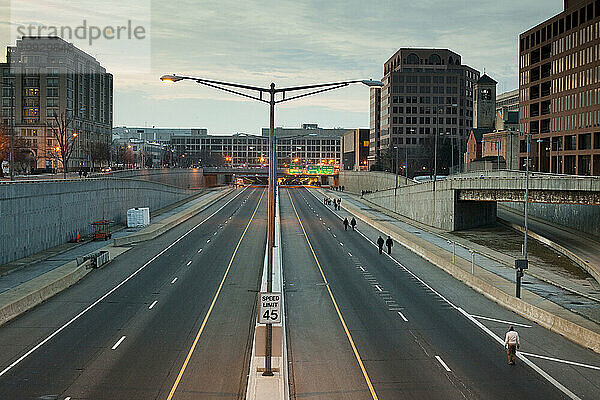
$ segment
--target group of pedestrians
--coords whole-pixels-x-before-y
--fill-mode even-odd
[[[354,217],[353,216],[350,222],[349,222],[347,218],[346,219],[345,217],[343,222],[345,230],[349,229],[348,228],[349,223],[350,224],[352,228],[352,230],[356,230],[355,229],[357,223]]]
[[[323,202],[326,205],[332,205],[333,203],[334,209],[335,210],[341,210],[341,198],[336,199],[332,199],[327,197],[324,197]]]

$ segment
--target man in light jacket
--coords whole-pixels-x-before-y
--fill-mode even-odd
[[[515,361],[516,349],[520,348],[520,343],[519,336],[512,326],[510,326],[505,338],[505,346],[507,350],[508,358],[508,365],[515,365]]]

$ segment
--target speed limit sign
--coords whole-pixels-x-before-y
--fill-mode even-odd
[[[281,304],[282,296],[281,292],[261,292],[259,299],[259,310],[258,321],[260,324],[264,324],[281,323]]]

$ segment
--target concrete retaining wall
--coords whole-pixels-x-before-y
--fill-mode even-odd
[[[187,189],[193,189],[205,186],[204,175],[202,169],[166,168],[161,169],[150,169],[134,170],[136,169],[114,171],[109,174],[100,174],[94,175],[97,177],[125,178],[130,178],[149,181]]]
[[[372,171],[373,172],[363,171],[339,171],[339,185],[345,186],[345,191],[360,194],[363,190],[375,192],[393,188],[396,186],[396,175],[388,172]],[[398,185],[406,186],[406,179],[400,175],[398,178]]]
[[[126,179],[103,179],[89,178],[85,180],[63,180],[6,184],[0,185],[0,265],[15,260],[66,242],[73,231],[79,230],[80,235],[91,233],[91,222],[104,219],[120,222],[126,222],[126,210],[133,207],[148,207],[153,211],[193,195],[195,191],[142,180]]]
[[[529,203],[529,215],[539,219],[548,221],[554,224],[559,225],[575,230],[589,234],[600,240],[600,206],[593,205],[557,204]],[[524,203],[506,202],[501,204],[507,207],[523,212]]]
[[[457,192],[453,190],[439,190],[434,192],[432,183],[419,184],[381,191],[364,195],[364,198],[372,203],[418,222],[447,231],[459,230],[493,223],[496,219],[496,202],[477,202],[473,201],[465,202],[457,200]]]

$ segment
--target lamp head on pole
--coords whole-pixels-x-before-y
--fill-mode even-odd
[[[383,87],[384,85],[384,83],[380,81],[375,81],[371,79],[367,80],[363,80],[360,82],[366,85],[366,86],[373,87]]]
[[[171,83],[177,82],[183,80],[183,78],[174,74],[167,74],[160,77],[160,80],[164,82],[173,82]]]

